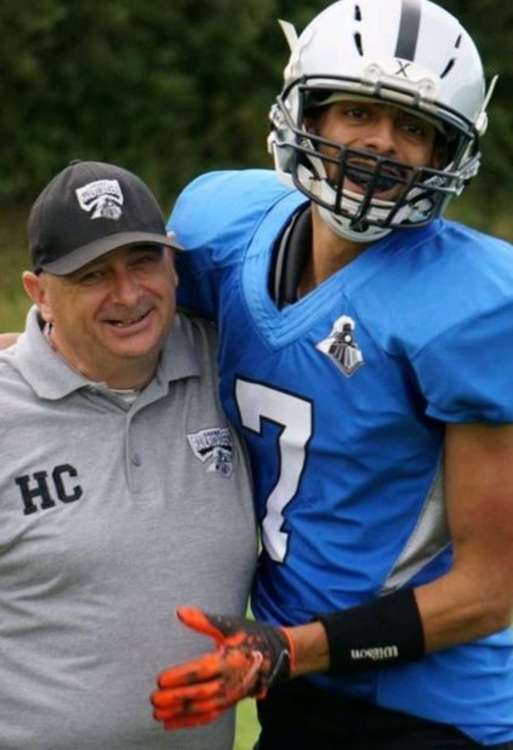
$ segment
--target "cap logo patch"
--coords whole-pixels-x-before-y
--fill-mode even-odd
[[[122,214],[122,207],[124,203],[124,197],[118,180],[114,179],[112,180],[102,179],[90,183],[75,190],[79,204],[82,209],[87,212],[92,212],[91,219],[103,218],[105,219],[118,220]]]
[[[188,442],[193,451],[194,455],[203,463],[207,463],[207,471],[219,473],[226,478],[232,477],[233,469],[233,446],[231,434],[228,428],[215,427],[203,430],[187,435]]]
[[[354,335],[355,323],[349,316],[344,315],[336,320],[328,337],[316,345],[317,349],[327,355],[342,371],[348,377],[352,376],[365,362],[361,351],[355,339]]]

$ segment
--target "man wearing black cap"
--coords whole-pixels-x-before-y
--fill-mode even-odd
[[[170,329],[174,314],[174,291],[176,284],[171,248],[177,247],[172,238],[166,236],[159,207],[145,185],[137,178],[120,169],[96,163],[75,162],[54,178],[36,200],[29,217],[28,232],[34,271],[24,273],[23,280],[26,291],[37,306],[45,322],[48,339],[73,368],[94,381],[103,381],[113,388],[136,389],[145,386],[154,375],[164,340]]]
[[[14,346],[0,354],[0,456],[0,683],[0,743],[3,750],[165,750],[227,750],[233,741],[233,714],[205,730],[167,735],[152,719],[146,703],[155,672],[163,662],[189,658],[198,648],[196,637],[182,632],[171,618],[179,601],[188,600],[242,614],[255,561],[254,524],[248,478],[240,447],[219,406],[215,363],[216,339],[211,325],[175,314],[174,238],[166,236],[160,208],[149,190],[135,175],[112,165],[93,162],[72,163],[51,181],[33,205],[27,226],[34,270],[25,272],[23,284],[35,304],[28,316],[26,329]],[[229,517],[230,537],[224,530]]]

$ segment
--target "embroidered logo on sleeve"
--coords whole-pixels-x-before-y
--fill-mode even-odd
[[[316,348],[331,358],[347,377],[352,376],[365,362],[361,351],[355,339],[354,335],[355,323],[349,316],[343,315],[334,322],[330,335],[327,338],[317,344]]]
[[[91,219],[103,218],[114,220],[118,220],[122,214],[122,207],[124,203],[124,197],[120,186],[118,180],[114,180],[102,179],[88,184],[75,190],[79,204],[82,209],[87,212],[92,212]]]
[[[229,428],[225,428],[215,427],[188,434],[187,438],[195,456],[203,463],[207,463],[207,471],[220,473],[223,477],[227,478],[231,477],[233,470],[233,444],[231,434]]]

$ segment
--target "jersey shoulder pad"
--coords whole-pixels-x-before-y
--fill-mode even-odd
[[[235,251],[246,245],[253,235],[259,223],[272,206],[295,191],[282,185],[273,170],[220,171],[204,174],[189,184],[178,197],[168,223],[168,229],[174,232],[180,244],[187,250],[195,250],[209,248],[210,252],[218,258]]]
[[[437,220],[432,227],[395,233],[393,239],[385,240],[380,264],[375,265],[373,276],[363,277],[363,282],[353,295],[354,303],[362,316],[371,321],[375,335],[390,354],[397,353],[394,342],[402,342],[410,357],[439,337],[456,333],[466,327],[470,329],[485,315],[493,315],[494,310],[513,307],[513,248],[506,242],[446,220]]]

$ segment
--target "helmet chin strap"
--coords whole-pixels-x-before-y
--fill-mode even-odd
[[[333,212],[322,206],[318,206],[319,215],[328,227],[337,235],[352,242],[364,244],[376,241],[383,238],[391,232],[391,228],[381,228],[374,226],[367,226],[364,230],[360,231],[351,230],[348,219],[337,215]]]
[[[422,197],[424,191],[418,188],[413,188],[409,194],[409,199],[420,198],[419,202],[406,204],[399,209],[394,218],[394,224],[386,227],[372,226],[367,225],[362,231],[351,229],[350,219],[338,215],[324,206],[318,206],[319,214],[324,222],[338,235],[356,243],[367,243],[376,241],[385,237],[399,225],[407,226],[409,220],[423,220],[429,213],[432,208],[432,202],[426,197]],[[344,190],[343,201],[347,207],[348,202],[359,203],[358,199],[351,198],[354,194]],[[373,207],[368,215],[375,215],[378,211],[383,214],[391,209],[394,204],[390,204],[388,209]],[[321,187],[319,193],[328,192]],[[334,193],[330,186],[325,186]]]
[[[342,189],[342,208],[350,214],[349,218],[337,214],[327,206],[335,206],[337,197],[335,190],[328,181],[324,164],[321,158],[310,155],[309,160],[313,170],[301,163],[297,168],[297,179],[305,187],[309,194],[319,199],[319,215],[335,234],[356,243],[368,243],[382,239],[399,225],[407,226],[409,221],[424,220],[434,206],[421,187],[413,187],[406,196],[407,201],[394,215],[393,224],[386,226],[369,225],[365,221],[366,216],[372,221],[386,222],[395,206],[395,202],[376,199],[371,200],[362,221],[363,229],[352,228],[351,216],[357,216],[361,207],[362,195],[346,189]]]
[[[318,205],[319,215],[335,234],[356,243],[367,243],[375,241],[384,237],[391,232],[391,228],[366,225],[364,229],[358,230],[351,228],[351,222],[350,218],[338,215],[324,205]],[[336,199],[336,193],[327,180],[326,172],[321,159],[309,157],[317,172],[317,176],[303,165],[298,165],[297,174],[298,179],[307,189],[310,194],[317,197],[323,204],[335,205]],[[347,190],[343,190],[342,195],[343,207],[355,216],[360,208],[361,199],[359,195]],[[378,218],[384,218],[394,204],[382,201],[383,207],[379,207],[372,203],[369,209],[369,215]]]

